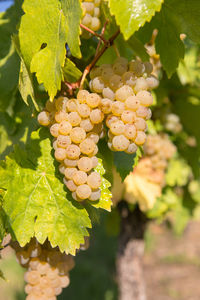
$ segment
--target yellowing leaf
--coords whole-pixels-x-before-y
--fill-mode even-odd
[[[74,255],[79,246],[84,243],[84,236],[88,235],[87,228],[91,227],[91,223],[86,209],[80,204],[73,200],[71,196],[64,189],[64,185],[57,175],[53,156],[51,154],[52,147],[51,146],[47,129],[42,129],[33,133],[32,138],[25,151],[17,147],[14,153],[6,158],[6,163],[2,163],[0,169],[0,187],[6,190],[3,207],[8,217],[9,223],[15,235],[21,246],[24,246],[34,235],[41,244],[48,238],[53,247],[59,246],[60,250]]]
[[[126,40],[130,38],[131,35],[141,27],[148,21],[149,22],[153,16],[154,16],[157,11],[160,11],[163,0],[109,0],[110,9],[112,14],[115,15],[116,21],[120,28]]]
[[[131,173],[125,180],[125,193],[124,198],[127,202],[132,203],[138,202],[141,210],[143,211],[147,211],[153,208],[154,204],[156,203],[156,199],[160,196],[161,196],[161,188],[159,184],[152,183],[142,176]]]

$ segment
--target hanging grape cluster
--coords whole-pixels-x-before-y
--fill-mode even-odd
[[[83,15],[83,17],[81,23],[90,29],[94,31],[98,31],[99,30],[101,26],[100,17],[100,8],[101,0],[84,0],[86,1],[82,1]],[[85,30],[83,30],[82,35],[83,38],[88,38],[92,35],[90,33]]]
[[[168,162],[173,156],[176,151],[176,147],[175,146],[169,139],[168,135],[164,134],[162,135],[156,134],[158,135],[148,135],[147,139],[144,145],[144,158],[141,159],[138,165],[135,169],[134,172],[139,173],[148,179],[149,181],[160,184],[162,186],[163,186],[165,182],[164,181],[165,171],[167,168]]]
[[[182,124],[181,124],[179,116],[175,114],[171,113],[167,114],[166,117],[165,128],[169,131],[173,133],[179,133],[182,129]]]
[[[72,256],[61,253],[58,248],[52,248],[49,242],[45,242],[43,245],[39,244],[34,237],[29,244],[22,248],[17,242],[12,242],[11,245],[15,251],[17,259],[21,266],[27,269],[24,276],[26,282],[25,291],[27,295],[26,300],[57,300],[56,296],[61,294],[63,288],[67,287],[70,282],[69,276],[69,272],[74,266],[74,261]]]
[[[114,151],[124,151],[130,154],[136,152],[138,146],[143,145],[146,139],[146,135],[145,132],[147,128],[146,122],[151,116],[151,111],[148,107],[153,104],[153,98],[149,90],[150,90],[158,86],[158,79],[151,74],[152,70],[152,65],[148,62],[143,63],[137,59],[130,62],[126,59],[119,56],[113,65],[105,64],[92,70],[90,74],[91,79],[90,86],[91,91],[99,94],[103,97],[101,107],[102,111],[106,116],[106,124],[109,129],[108,134],[109,139],[108,144],[109,148]]]
[[[64,176],[64,183],[71,192],[74,199],[80,201],[87,199],[94,201],[98,200],[101,195],[100,184],[101,186],[101,175],[93,170],[99,164],[96,155],[98,151],[97,143],[104,133],[103,124],[104,114],[101,109],[101,97],[97,94],[89,92],[85,90],[80,90],[77,95],[77,99],[69,99],[65,97],[56,98],[53,103],[47,101],[45,110],[38,115],[38,120],[41,125],[50,126],[50,133],[55,138],[53,145],[55,152],[54,153],[56,160],[60,162],[59,170]]]
[[[138,165],[134,168],[133,172],[128,175],[123,183],[114,175],[115,182],[113,187],[114,191],[112,191],[113,195],[113,200],[115,204],[120,201],[122,197],[129,203],[138,203],[141,210],[143,211],[147,211],[153,208],[156,202],[158,197],[160,197],[162,193],[162,189],[165,185],[165,175],[168,163],[175,153],[176,152],[176,148],[170,140],[168,135],[164,134],[158,134],[156,135],[148,135],[146,141],[144,145],[144,155],[139,161]]]

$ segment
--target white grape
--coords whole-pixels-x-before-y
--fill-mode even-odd
[[[72,145],[74,144],[70,145],[66,148],[66,157],[69,159],[78,159],[80,155],[80,148],[76,145]]]
[[[81,185],[87,182],[87,173],[83,171],[82,171],[78,170],[80,171],[75,172],[72,178],[75,184],[77,185]]]
[[[93,140],[89,138],[87,138],[81,143],[80,144],[80,151],[84,154],[88,155],[92,153],[94,150],[96,145],[95,144]]]
[[[90,196],[92,192],[90,187],[86,184],[85,184],[78,186],[78,187],[76,191],[76,194],[80,199],[85,200],[83,199],[88,199]]]
[[[86,136],[86,133],[84,129],[80,127],[75,127],[71,130],[70,135],[70,137],[72,141],[73,142],[77,144],[78,143],[80,143],[85,140]]]
[[[86,172],[89,172],[93,167],[93,162],[91,158],[87,157],[83,157],[81,158],[80,158],[78,162],[78,166],[79,170]]]
[[[88,185],[93,189],[98,189],[100,187],[101,183],[101,178],[100,174],[96,172],[93,172],[88,176],[87,181]]]
[[[51,122],[49,112],[45,111],[43,111],[38,114],[38,118],[37,118],[40,125],[45,126],[51,125],[50,124]]]
[[[69,168],[69,167],[65,169],[65,174],[64,174],[67,179],[72,179],[73,177],[78,171],[76,168]]]
[[[130,143],[128,139],[123,135],[117,135],[119,136],[115,136],[112,141],[113,148],[117,151],[125,151],[128,147]]]

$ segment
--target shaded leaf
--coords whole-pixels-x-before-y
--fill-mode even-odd
[[[133,36],[127,41],[132,50],[134,51],[136,55],[140,57],[142,61],[147,61],[149,60],[149,56],[146,50],[146,49],[143,44],[136,36]]]
[[[195,0],[165,0],[163,4],[160,12],[155,15],[150,23],[145,25],[136,35],[144,42],[149,41],[153,31],[153,29],[157,29],[158,33],[157,37],[155,41],[156,49],[160,57],[163,67],[167,73],[169,77],[173,74],[178,66],[179,62],[184,56],[184,46],[180,38],[180,34],[184,33],[192,40],[198,44],[200,41],[200,33],[198,29],[200,25],[200,2]]]
[[[124,181],[124,180],[128,174],[132,171],[133,171],[134,161],[136,157],[136,154],[128,154],[124,152],[114,152],[114,164],[118,173],[120,174],[122,181]]]
[[[19,76],[19,90],[22,97],[22,98],[27,105],[29,104],[29,99],[31,99],[36,109],[39,110],[38,106],[36,102],[35,94],[34,89],[32,74],[30,72],[27,68],[21,53],[20,50],[20,48],[18,36],[15,35],[13,38],[13,41],[18,54],[21,60],[21,64]]]
[[[5,110],[10,104],[12,101],[14,93],[15,94],[18,82],[20,63],[19,59],[15,51],[14,46],[12,42],[11,37],[16,31],[16,27],[20,19],[22,13],[21,6],[21,0],[17,0],[13,6],[9,8],[6,12],[0,15],[0,74],[0,110]]]
[[[64,77],[65,81],[71,82],[75,82],[79,80],[82,74],[82,73],[70,59],[66,58],[64,67],[63,68]]]

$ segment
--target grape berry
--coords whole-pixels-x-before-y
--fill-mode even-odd
[[[69,276],[69,272],[74,266],[74,261],[72,256],[61,253],[58,248],[52,248],[49,242],[46,241],[43,245],[39,244],[35,238],[33,238],[30,243],[23,248],[19,246],[18,242],[12,242],[11,245],[14,250],[15,250],[18,262],[24,267],[28,269],[25,273],[24,278],[26,282],[25,291],[27,295],[26,300],[57,300],[56,296],[61,294],[63,288],[67,287],[70,282]]]
[[[53,145],[55,152],[54,153],[56,160],[60,162],[59,170],[64,176],[64,183],[71,192],[74,199],[80,201],[87,199],[94,201],[98,200],[101,195],[100,187],[101,185],[101,175],[93,170],[98,164],[98,160],[96,156],[98,149],[97,144],[99,140],[104,134],[103,124],[104,114],[101,109],[101,97],[94,93],[90,93],[85,90],[80,90],[77,95],[77,99],[69,99],[65,97],[56,98],[53,103],[47,102],[46,105],[45,110],[38,115],[38,120],[41,125],[49,126],[51,134],[55,139]]]
[[[108,144],[109,148],[114,151],[124,151],[130,154],[137,152],[137,147],[143,145],[146,139],[146,135],[145,132],[147,128],[146,120],[148,120],[151,116],[151,111],[148,107],[153,104],[153,98],[149,90],[150,90],[158,86],[158,80],[151,73],[153,69],[151,64],[148,62],[143,63],[137,59],[129,62],[123,56],[116,59],[113,65],[105,64],[92,70],[90,74],[91,79],[90,84],[90,89],[94,92],[99,94],[102,96],[101,105],[101,110],[106,116],[106,124],[109,129],[108,134],[109,139]]]

